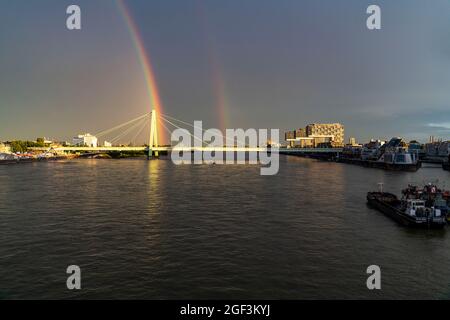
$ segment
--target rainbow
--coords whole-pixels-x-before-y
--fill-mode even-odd
[[[223,132],[229,125],[229,106],[227,97],[226,82],[224,77],[222,65],[220,64],[220,60],[216,50],[216,44],[214,38],[210,31],[214,28],[211,28],[205,8],[205,3],[198,0],[196,8],[198,17],[203,27],[210,72],[215,108],[217,112],[217,122],[219,127]]]
[[[210,54],[210,63],[211,73],[213,88],[213,93],[215,97],[215,102],[218,113],[218,120],[219,128],[223,131],[228,127],[229,123],[227,115],[227,100],[225,82],[223,76],[222,69],[216,58],[214,54]]]
[[[154,71],[149,54],[146,52],[143,40],[137,26],[123,0],[115,0],[118,8],[125,21],[136,51],[139,62],[142,67],[146,84],[146,88],[150,104],[150,108],[148,109],[156,110],[157,114],[162,114],[162,104],[158,89],[158,88]],[[161,125],[158,121],[158,132],[160,141],[165,141],[164,133],[161,129]]]

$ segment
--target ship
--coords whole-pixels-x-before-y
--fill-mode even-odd
[[[19,161],[17,156],[13,155],[15,154],[4,153],[0,153],[0,165],[3,164],[11,164],[16,163]]]
[[[416,171],[421,167],[421,163],[418,152],[408,150],[407,144],[401,138],[396,138],[391,139],[388,143],[384,144],[376,143],[373,141],[366,146],[361,151],[360,158],[350,157],[345,156],[345,153],[337,159],[338,162],[354,164],[360,165],[366,167],[376,168],[399,171]]]
[[[449,221],[450,206],[449,206],[450,192],[441,190],[431,183],[422,188],[416,186],[410,185],[402,191],[402,197],[400,198],[391,193],[381,191],[373,192],[368,192],[367,197],[367,201],[370,206],[378,210],[402,224],[409,227],[430,228],[443,228]]]

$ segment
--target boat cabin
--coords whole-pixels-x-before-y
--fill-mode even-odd
[[[407,199],[407,203],[406,212],[408,215],[413,216],[422,217],[426,215],[426,210],[425,203],[423,200],[417,199]]]

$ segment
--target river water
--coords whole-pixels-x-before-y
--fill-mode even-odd
[[[257,165],[175,165],[169,160],[128,159],[124,160],[78,160],[5,166],[0,167],[0,299],[29,298],[59,299],[78,298],[209,299],[290,299],[417,298],[450,299],[450,230],[431,231],[406,229],[382,214],[367,207],[365,197],[367,191],[377,189],[377,182],[383,182],[385,190],[397,193],[409,183],[421,183],[439,180],[439,184],[450,188],[450,173],[436,167],[424,167],[415,173],[386,171],[281,155],[279,175],[261,176]],[[82,289],[70,291],[66,287],[66,267],[77,264],[81,269]],[[373,263],[381,267],[381,290],[368,290],[366,286],[366,268]]]

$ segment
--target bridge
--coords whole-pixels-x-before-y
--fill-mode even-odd
[[[182,152],[279,152],[280,154],[297,155],[308,154],[337,155],[342,152],[343,148],[273,148],[265,146],[257,147],[246,147],[244,143],[240,143],[240,146],[224,146],[219,147],[205,146],[191,146],[187,147],[177,146],[160,146],[158,139],[157,121],[168,132],[170,137],[171,131],[168,125],[181,129],[180,125],[186,125],[196,129],[194,125],[163,114],[158,116],[156,110],[152,110],[151,112],[111,128],[95,134],[94,136],[106,139],[107,135],[117,131],[122,130],[109,141],[113,142],[117,142],[122,138],[129,136],[135,129],[138,132],[134,134],[134,139],[140,134],[147,125],[149,125],[148,141],[148,145],[144,146],[88,146],[84,145],[66,146],[41,147],[30,148],[31,150],[45,152],[68,153],[72,152],[87,153],[127,152],[145,152],[149,159],[153,157],[158,157],[160,152],[169,152],[173,151]],[[191,134],[189,134],[195,139],[199,138]],[[222,136],[222,138],[229,139]]]
[[[154,152],[160,152],[164,151],[169,152],[173,150],[183,152],[208,151],[209,152],[226,152],[230,151],[239,152],[250,152],[271,151],[272,148],[268,147],[233,147],[229,146],[219,147],[180,147],[163,146],[159,147],[153,147],[150,149]],[[74,146],[72,147],[53,147],[50,149],[59,152],[96,152],[100,153],[105,152],[136,152],[149,151],[148,146],[134,147],[129,147],[125,146],[121,147],[88,147]],[[343,149],[341,148],[289,148],[281,147],[272,150],[280,153],[292,154],[303,153],[341,153]],[[50,148],[40,147],[29,148],[36,151],[48,151]]]

